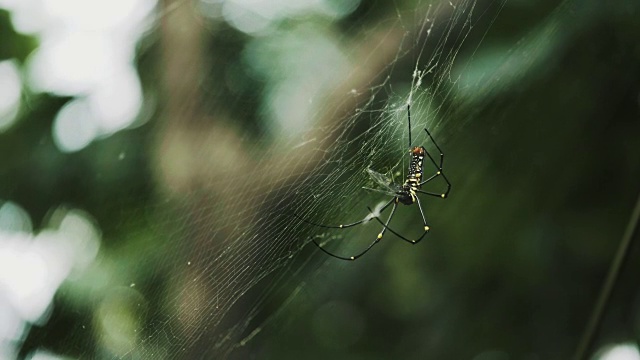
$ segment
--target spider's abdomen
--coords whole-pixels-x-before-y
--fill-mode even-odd
[[[411,160],[407,177],[406,184],[414,185],[414,183],[417,187],[421,180],[423,172],[423,165],[425,150],[423,147],[414,147],[411,151]]]
[[[415,147],[411,149],[411,160],[407,177],[405,182],[403,185],[401,190],[397,192],[396,196],[398,201],[406,205],[410,205],[416,202],[416,190],[419,189],[423,172],[423,164],[425,151],[423,147]]]

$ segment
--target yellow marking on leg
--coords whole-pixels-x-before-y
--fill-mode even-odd
[[[424,226],[424,230],[427,231],[429,231],[430,227],[428,226]]]
[[[383,236],[382,232],[381,234],[380,232],[377,237],[377,239],[381,239]]]
[[[441,196],[442,198],[446,198],[446,194],[442,194]]]
[[[355,260],[355,258],[356,257],[352,256],[351,255],[350,260]]]
[[[437,171],[437,175],[440,175],[441,173],[441,171]]]
[[[343,228],[343,225],[340,225],[337,227],[342,228]]]

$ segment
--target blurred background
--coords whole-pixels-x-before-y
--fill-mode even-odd
[[[399,0],[392,2],[357,0],[258,1],[254,0],[0,0],[0,359],[227,359],[570,359],[576,351],[640,191],[640,3],[636,0],[596,1]],[[435,152],[423,130],[427,126],[445,153],[444,171],[454,186],[447,200],[426,196],[421,199],[432,232],[415,247],[390,234],[355,263],[331,258],[311,243],[312,238],[339,256],[354,255],[372,242],[382,226],[375,221],[350,230],[330,230],[302,222],[293,213],[313,222],[332,225],[357,221],[389,196],[361,189],[373,185],[368,168],[401,183],[408,167],[408,137]],[[587,359],[640,360],[640,247],[632,244]],[[390,227],[413,239],[421,234],[422,220],[416,207],[400,207]],[[411,103],[412,129],[407,128],[406,104]],[[443,183],[432,183],[432,191],[441,191]]]

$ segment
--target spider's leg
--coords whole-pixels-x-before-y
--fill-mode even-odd
[[[443,152],[428,130],[426,128],[424,129],[435,146],[438,150],[440,154],[440,158],[439,165],[440,166],[436,165],[440,171],[441,169],[442,171],[444,156]],[[435,161],[434,164],[435,166]]]
[[[352,261],[356,259],[357,257],[361,256],[361,254],[356,257],[345,257],[334,254],[325,249],[318,243],[313,239],[312,238],[312,242],[321,250],[328,255],[335,258],[343,260]],[[367,249],[367,250],[373,246],[377,242],[373,242]]]
[[[333,225],[326,225],[313,222],[302,217],[294,212],[293,215],[297,218],[302,221],[310,224],[316,226],[324,228],[341,229],[352,227],[372,220],[371,214],[361,220],[351,223],[347,224]],[[395,198],[393,198],[381,208],[379,212],[384,211],[392,203]]]
[[[432,196],[440,198],[446,198],[448,195],[448,191],[444,193],[437,193],[426,191],[420,190],[416,190],[416,192],[423,194]]]
[[[400,234],[399,233],[388,226],[389,222],[386,223],[386,224],[381,221],[378,217],[374,218],[384,227],[384,229],[388,230],[393,234],[399,238],[407,242],[412,244],[416,244],[422,240],[429,231],[429,227],[426,223],[426,221],[420,204],[419,208],[424,222],[424,226],[425,230],[423,234],[417,239],[416,240],[412,240],[408,239]]]
[[[330,252],[324,248],[317,242],[312,238],[312,242],[325,253],[331,256],[339,259],[344,260],[352,261],[360,257],[370,250],[377,242],[379,242],[384,232],[384,228],[383,231],[378,236],[365,250],[358,254],[354,256],[346,257],[337,255]],[[377,218],[377,217],[370,208],[370,215],[361,220],[354,223],[344,225],[334,226],[329,226],[315,223],[307,220],[294,213],[294,216],[303,221],[316,226],[327,228],[331,228],[342,229],[360,224],[366,221],[369,221],[373,218]],[[394,205],[390,217],[391,218],[396,209],[397,205],[396,198],[394,197],[379,210],[379,214],[387,208],[394,202]]]
[[[421,182],[417,185],[420,186],[421,186],[427,183],[437,177],[441,175],[441,173],[436,173],[424,181]]]
[[[442,170],[442,162],[441,160],[440,165],[436,162],[434,158],[430,153],[430,152],[425,149],[427,148],[422,147],[422,148],[429,158],[430,160],[437,169],[441,172]]]
[[[393,205],[391,212],[385,224],[383,222],[383,228],[377,236],[375,240],[363,251],[356,255],[347,258],[343,257],[335,256],[323,249],[323,251],[328,254],[343,260],[355,260],[362,256],[366,253],[375,245],[381,240],[384,235],[385,231],[395,212],[396,211],[398,202],[397,202],[396,198],[392,199]],[[376,215],[375,219],[382,223]],[[369,210],[373,213],[371,209]]]
[[[424,212],[422,208],[421,203],[418,197],[416,197],[416,200],[423,222],[425,234],[430,230],[430,228],[427,223],[426,218],[424,214]],[[422,238],[421,236],[420,241]]]
[[[409,142],[409,148],[410,150],[412,146],[411,133],[411,124],[410,107],[410,103],[407,103],[407,110],[408,122],[408,126],[409,136],[408,134]]]
[[[447,185],[447,189],[444,193],[438,194],[430,192],[427,192],[419,190],[418,192],[438,197],[445,198],[447,197],[451,189],[451,184],[445,175],[441,167],[442,163],[442,158],[440,164],[440,168],[438,165],[432,155],[423,147],[424,152],[425,152],[434,166],[438,168],[437,172],[427,179],[419,184],[418,186],[421,186],[441,175],[445,181]]]

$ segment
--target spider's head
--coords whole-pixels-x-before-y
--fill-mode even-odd
[[[400,202],[405,205],[410,205],[414,203],[415,201],[415,197],[408,191],[403,189],[396,192],[396,196],[399,202]]]
[[[422,147],[413,147],[410,151],[413,156],[424,156],[424,148]]]

